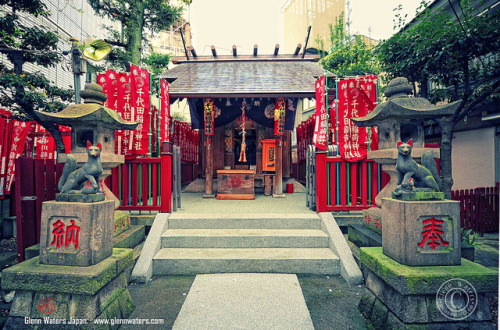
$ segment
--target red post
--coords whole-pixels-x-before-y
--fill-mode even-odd
[[[172,207],[172,146],[171,142],[163,142],[161,152],[161,158],[160,162],[161,178],[160,192],[161,198],[161,207],[160,212],[165,213],[171,213]]]
[[[317,152],[316,155],[316,212],[326,212],[327,210],[326,203],[327,205],[327,179],[326,175],[327,171],[326,161],[327,155],[326,157],[326,152]]]
[[[346,162],[342,160],[340,168],[340,201],[342,206],[346,206],[347,204],[347,191],[346,172]]]
[[[350,182],[351,202],[351,206],[356,207],[357,203],[358,189],[358,164],[360,163],[355,162],[351,163],[350,172],[350,176],[351,184]],[[367,162],[363,162],[364,165]],[[364,206],[364,201],[362,203]]]
[[[368,164],[367,162],[362,162],[361,169],[362,184],[361,189],[362,204],[367,206],[368,194],[368,172],[367,168]]]
[[[121,165],[122,167],[122,194],[121,205],[124,206],[128,206],[129,204],[129,165],[126,161],[125,164]]]
[[[336,164],[338,163],[332,160],[330,163],[330,178],[329,176],[330,182],[330,205],[335,207],[336,203]]]

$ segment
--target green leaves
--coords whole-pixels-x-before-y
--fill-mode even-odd
[[[330,40],[331,44],[328,50],[329,54],[320,61],[321,66],[327,70],[340,76],[350,76],[370,74],[377,74],[381,71],[374,55],[373,48],[368,46],[359,35],[354,36],[347,34],[344,24],[344,13],[336,18],[335,25],[330,25]]]

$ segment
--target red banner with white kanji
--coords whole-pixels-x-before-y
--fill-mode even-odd
[[[341,80],[338,84],[338,142],[340,155],[344,160],[351,161],[357,161],[366,158],[368,147],[368,133],[367,128],[357,126],[352,122],[351,118],[356,118],[366,116],[369,112],[375,108],[377,99],[376,90],[376,81],[377,77],[373,76],[364,77]],[[377,134],[375,129],[370,129],[370,148],[374,150],[378,147],[378,142]]]
[[[140,123],[133,134],[133,142],[131,150],[137,155],[145,155],[149,154],[150,130],[150,81],[149,72],[131,64],[131,76],[132,84],[131,82],[132,90],[131,96],[132,116],[132,121],[136,121]]]
[[[169,90],[169,84],[164,80],[160,78],[160,91],[161,101],[160,117],[161,121],[160,124],[160,138],[161,142],[170,141],[169,132],[170,109]]]
[[[274,134],[277,135],[283,135],[285,130],[285,109],[286,111],[284,98],[278,98],[275,103],[274,122]]]
[[[327,114],[325,101],[326,76],[322,76],[317,80],[315,84],[316,100],[315,125],[313,137],[313,144],[319,149],[325,151],[327,150]]]
[[[117,107],[122,110],[120,114],[124,120],[128,121],[132,121],[131,96],[132,89],[131,84],[131,75],[127,73],[119,73],[118,86],[117,90],[118,94]],[[128,130],[122,130],[120,134],[117,137],[116,143],[118,144],[119,154],[125,155],[129,155],[131,154],[130,150],[132,149],[132,139],[131,137],[132,131]]]
[[[23,150],[32,122],[25,122],[15,121],[13,127],[12,134],[12,138],[10,142],[10,151],[8,157],[7,171],[6,178],[5,191],[5,195],[10,193],[12,183],[14,179],[14,167],[15,161],[21,154]]]

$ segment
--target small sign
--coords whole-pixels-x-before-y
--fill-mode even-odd
[[[274,134],[277,135],[282,135],[284,134],[285,126],[285,103],[284,98],[278,98],[275,103],[274,122]]]

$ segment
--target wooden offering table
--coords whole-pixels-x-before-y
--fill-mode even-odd
[[[231,170],[217,170],[218,182],[218,190],[217,199],[232,199],[236,200],[255,199],[254,182],[255,171],[253,170],[229,169]]]

